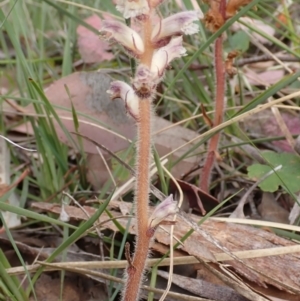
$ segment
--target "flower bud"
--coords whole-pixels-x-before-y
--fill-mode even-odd
[[[202,11],[184,11],[186,12],[181,12],[170,16],[170,17],[164,19],[154,27],[152,34],[152,41],[157,47],[161,47],[164,43],[164,41],[168,41],[172,37],[176,35],[184,35],[182,34],[191,35],[196,33],[200,30],[198,24],[193,23],[200,18],[203,18],[203,14]]]
[[[164,223],[166,218],[170,216],[172,216],[176,214],[178,209],[177,204],[177,202],[173,200],[173,196],[172,194],[169,196],[162,202],[158,205],[156,207],[152,213],[149,219],[149,229],[154,229],[162,223]]]
[[[148,1],[146,0],[118,0],[117,3],[116,9],[122,13],[125,19],[137,17],[141,15],[148,14],[149,12],[149,8]]]
[[[151,97],[155,89],[157,82],[155,82],[156,77],[147,66],[146,66],[142,64],[140,65],[139,65],[136,71],[135,77],[132,82],[133,88],[138,96],[142,99],[148,98]]]
[[[106,93],[110,94],[112,99],[120,98],[124,101],[126,110],[135,120],[139,120],[139,99],[135,92],[134,91],[131,86],[130,87],[127,83],[120,81],[113,81],[110,86],[110,89],[106,91],[108,92]]]
[[[135,56],[138,56],[144,52],[144,44],[139,34],[129,27],[123,23],[113,20],[104,20],[102,24],[104,24],[100,30],[100,35],[105,39],[109,40],[113,40],[119,43],[126,49]]]
[[[163,74],[165,69],[173,59],[181,57],[186,55],[186,50],[182,45],[182,36],[178,36],[180,37],[173,38],[166,46],[159,49],[154,53],[151,65],[151,72],[153,72],[156,76],[158,78],[162,77]]]

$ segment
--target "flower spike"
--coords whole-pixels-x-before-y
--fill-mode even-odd
[[[109,40],[113,40],[119,43],[126,49],[131,53],[136,56],[138,56],[144,52],[144,44],[139,34],[129,27],[123,23],[113,20],[104,20],[102,28],[100,30],[100,35],[105,39]]]
[[[122,13],[125,19],[137,17],[141,15],[148,14],[149,12],[149,8],[148,1],[146,0],[118,0],[117,3],[116,9]]]

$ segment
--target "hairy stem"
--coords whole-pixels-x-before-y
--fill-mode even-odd
[[[215,40],[214,51],[216,89],[215,114],[213,124],[213,128],[221,124],[223,119],[224,109],[225,83],[225,67],[223,57],[223,39],[221,35]],[[200,188],[206,192],[209,192],[209,188],[211,177],[211,173],[215,160],[218,149],[218,146],[220,135],[219,131],[211,138],[209,142],[208,151],[204,166],[202,170],[201,175]],[[220,0],[219,11],[225,21],[226,13],[226,0]]]
[[[137,150],[136,175],[135,200],[137,225],[136,242],[135,252],[132,261],[127,269],[127,278],[125,290],[123,296],[123,301],[134,301],[139,299],[139,293],[145,267],[145,263],[148,256],[149,246],[151,240],[151,236],[147,235],[148,225],[148,208],[149,192],[150,174],[151,152],[151,138],[152,110],[151,105],[152,97],[144,99],[142,97],[139,101],[139,121],[137,122],[138,132]],[[150,67],[154,50],[151,43],[151,33],[152,29],[151,20],[151,12],[148,19],[143,22],[145,51],[141,59],[141,63],[149,67]]]

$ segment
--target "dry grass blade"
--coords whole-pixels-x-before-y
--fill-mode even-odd
[[[98,261],[92,262],[68,262],[49,264],[46,269],[46,271],[52,271],[72,265],[78,267],[90,269],[97,268],[102,269],[125,268],[127,265],[127,261],[123,260],[117,261],[106,261],[102,262]],[[288,254],[299,253],[300,251],[300,245],[290,246],[262,249],[232,252],[237,256],[242,259],[255,258]],[[174,265],[194,264],[199,261],[193,256],[184,256],[180,257],[174,257]],[[154,258],[147,260],[147,267],[158,266],[170,266],[170,259],[168,258],[161,260]],[[234,260],[232,257],[225,253],[215,253],[214,255],[217,261],[227,261]],[[7,272],[12,275],[24,274],[25,271],[23,267],[14,267],[9,269],[8,267]],[[38,264],[35,264],[27,266],[28,271],[33,272],[37,270],[40,266],[39,262]]]
[[[265,227],[276,228],[284,230],[292,231],[296,231],[298,232],[300,231],[300,227],[298,226],[272,222],[258,220],[235,218],[225,218],[213,217],[209,219],[220,221],[221,221],[229,223],[235,223],[248,225]]]

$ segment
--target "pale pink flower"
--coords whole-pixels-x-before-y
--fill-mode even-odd
[[[197,19],[203,18],[203,14],[202,11],[184,11],[186,12],[181,12],[173,15],[160,21],[154,28],[152,34],[152,40],[154,43],[158,43],[158,41],[177,35],[184,35],[182,34],[191,35],[196,33],[199,31],[199,27],[197,23],[193,23],[199,20]]]
[[[125,48],[135,55],[141,55],[144,51],[144,44],[142,39],[138,33],[123,23],[113,20],[104,20],[102,28],[100,30],[100,35],[104,38],[108,40],[113,40],[121,44]]]
[[[172,216],[173,216],[177,213],[178,209],[178,207],[177,202],[173,200],[173,196],[172,194],[166,198],[163,202],[156,206],[149,219],[149,227],[151,228],[155,228],[165,221],[167,217]]]
[[[159,49],[154,53],[151,65],[151,72],[155,74],[158,78],[162,76],[164,73],[165,68],[166,68],[173,59],[181,57],[186,55],[186,50],[182,45],[182,36],[178,36],[180,37],[173,38],[166,46]]]
[[[139,118],[139,99],[135,92],[134,91],[131,86],[130,86],[126,83],[122,81],[113,81],[110,85],[110,89],[106,91],[109,94],[112,99],[120,98],[124,101],[126,110],[134,119],[138,120]]]
[[[144,14],[148,14],[149,12],[149,8],[148,1],[146,0],[117,0],[117,4],[116,9],[122,13],[125,19],[137,17]]]

